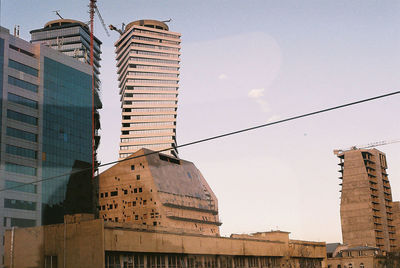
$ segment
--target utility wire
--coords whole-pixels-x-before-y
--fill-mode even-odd
[[[99,165],[98,167],[102,167],[138,158],[160,153],[168,150],[180,148],[189,146],[209,141],[250,131],[254,130],[295,120],[335,110],[367,102],[400,94],[400,91],[393,92],[365,99],[336,106],[316,111],[295,116],[272,122],[259,125],[252,127],[239,130],[218,135],[203,139],[198,140],[168,148],[162,150],[154,151],[141,155],[133,156]],[[0,192],[24,186],[25,185],[35,184],[41,182],[47,181],[58,178],[79,173],[85,171],[92,170],[92,167],[88,168],[85,168],[62,174],[27,183],[22,183],[21,185],[0,189]]]

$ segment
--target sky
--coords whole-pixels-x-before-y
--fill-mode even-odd
[[[315,0],[292,1],[248,0],[189,0],[122,0],[104,1],[98,0],[98,7],[105,22],[116,26],[140,19],[171,20],[169,30],[182,33],[181,68],[177,125],[177,143],[181,144],[216,135],[399,90],[400,48],[400,1],[344,0],[327,1]],[[338,158],[332,153],[334,149],[400,138],[400,95],[330,112],[180,149],[180,157],[196,164],[218,197],[222,234],[278,230],[289,231],[294,239],[334,242],[341,242],[339,176]],[[95,35],[103,41],[101,71],[103,108],[101,112],[102,136],[99,154],[102,163],[117,160],[121,118],[114,50],[114,44],[119,35],[113,31],[108,38],[96,16]],[[15,24],[20,25],[22,39],[30,40],[29,30],[40,28],[49,20],[58,19],[53,11],[58,9],[63,17],[88,21],[88,1],[68,0],[1,0],[1,25],[12,30]],[[387,154],[389,176],[394,200],[400,200],[400,143],[377,147]]]

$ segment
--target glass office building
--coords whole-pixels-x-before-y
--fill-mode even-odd
[[[0,108],[1,145],[0,156],[0,217],[0,235],[3,235],[6,228],[17,227],[25,227],[62,222],[66,205],[66,200],[73,176],[68,173],[83,167],[91,170],[92,156],[92,78],[90,66],[41,44],[32,44],[10,34],[6,28],[0,28]],[[78,179],[91,181],[91,173],[87,177]]]

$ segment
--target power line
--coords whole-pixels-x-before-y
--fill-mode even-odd
[[[141,155],[134,156],[119,160],[114,161],[99,165],[97,168],[106,166],[150,155],[156,154],[173,149],[181,148],[217,139],[238,134],[262,128],[283,123],[323,113],[363,103],[400,94],[400,91],[393,92],[365,99],[336,106],[316,111],[295,116],[272,122],[259,125],[252,127],[239,130],[218,135],[203,139],[198,140],[173,147],[168,148],[161,150],[155,151]],[[92,167],[86,168],[46,178],[32,182],[26,183],[16,186],[0,189],[0,192],[4,191],[9,190],[27,185],[34,184],[70,175],[76,174],[88,170],[92,170]]]

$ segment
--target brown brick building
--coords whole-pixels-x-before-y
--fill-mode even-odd
[[[104,221],[113,222],[128,222],[145,225],[179,228],[185,232],[198,233],[210,235],[219,235],[219,231],[218,202],[216,197],[198,169],[190,162],[146,149],[141,149],[130,157],[134,158],[116,164],[99,175],[99,215]]]

